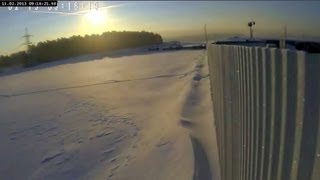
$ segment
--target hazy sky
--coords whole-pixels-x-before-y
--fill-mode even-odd
[[[17,10],[10,10],[5,7],[0,7],[0,31],[1,35],[0,46],[0,54],[6,54],[24,49],[21,45],[24,41],[20,38],[24,33],[26,26],[32,36],[31,41],[35,43],[40,41],[51,40],[61,37],[68,37],[74,35],[80,35],[96,33],[101,33],[105,31],[142,30],[157,32],[161,34],[165,40],[171,40],[175,39],[179,40],[194,39],[203,37],[203,32],[204,24],[207,24],[208,32],[211,38],[217,38],[223,35],[242,35],[247,36],[249,32],[247,26],[247,22],[252,19],[256,20],[255,37],[279,37],[283,32],[283,28],[286,23],[289,36],[295,38],[320,38],[320,2],[314,1],[285,1],[281,2],[277,1],[266,2],[260,1],[221,1],[185,1],[187,2],[177,1],[172,2],[168,1],[161,2],[159,1],[128,1],[107,2],[99,1],[98,3],[90,2],[93,9],[95,5],[99,6],[97,13],[95,9],[89,10],[89,2],[78,1],[78,9],[75,8],[75,1],[60,1],[57,9],[40,8],[36,9],[21,8]]]

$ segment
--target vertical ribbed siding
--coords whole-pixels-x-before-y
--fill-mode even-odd
[[[266,154],[267,154],[266,150],[268,149],[267,142],[266,131],[267,133],[267,94],[268,96],[270,92],[268,88],[270,88],[267,74],[269,73],[269,61],[266,60],[270,58],[269,51],[267,50],[262,50],[262,74],[261,72],[262,78],[262,125],[262,136],[261,159],[261,163],[259,167],[260,169],[260,175],[259,179],[262,180],[264,180],[264,177],[266,177],[265,169],[266,165],[267,158]]]
[[[279,145],[284,144],[285,140],[286,128],[287,111],[288,101],[288,62],[288,52],[283,52],[282,55],[281,59],[282,63],[282,67],[281,71],[282,71],[281,75],[282,87],[282,97],[280,97],[282,102],[281,107],[281,115],[279,123],[279,131],[280,129],[279,136]],[[277,180],[282,180],[282,166],[284,154],[284,147],[286,146],[282,145],[284,146],[279,146],[279,152],[278,157],[275,161],[276,164],[277,162],[277,167],[273,168],[277,168],[277,172],[276,177],[273,178]]]
[[[217,130],[217,137],[222,180],[283,180],[303,180],[307,179],[316,180],[320,179],[320,97],[320,56],[298,52],[265,48],[254,48],[235,46],[226,46],[208,45],[208,56],[212,97],[215,122],[215,126]]]
[[[312,55],[304,56],[306,57],[304,82],[304,91],[305,95],[303,100],[304,104],[304,108],[303,119],[301,146],[300,152],[299,165],[298,179],[311,179],[313,168],[310,168],[309,164],[314,165],[316,150],[317,140],[319,119],[320,97],[320,70],[319,66],[320,62],[316,55],[310,54]],[[317,170],[320,171],[320,169]]]
[[[265,123],[264,118],[264,107],[266,107],[262,104],[265,102],[264,89],[264,79],[265,75],[264,62],[263,58],[264,58],[263,52],[265,52],[260,48],[256,48],[257,52],[257,59],[256,57],[257,65],[257,106],[258,110],[257,114],[258,128],[258,140],[257,138],[258,144],[258,149],[256,149],[258,153],[257,155],[256,174],[255,179],[259,180],[260,179],[261,179],[262,172],[261,165],[263,161],[262,155],[263,157],[264,139],[264,137],[263,139]]]
[[[261,98],[259,93],[260,75],[260,66],[261,55],[258,48],[254,48],[255,57],[254,60],[255,64],[254,65],[254,73],[255,81],[254,79],[255,84],[254,89],[255,87],[255,98],[254,96],[255,104],[255,114],[254,118],[255,122],[255,134],[254,141],[255,139],[254,156],[254,166],[253,179],[256,180],[258,179],[258,172],[259,156],[261,149],[261,143],[260,145],[261,139],[260,133],[259,135],[261,124],[259,116],[260,108],[260,104]]]
[[[273,64],[272,68],[274,68],[274,75],[272,79],[273,84],[274,88],[274,102],[272,105],[272,115],[273,113],[272,120],[272,127],[271,127],[273,131],[271,132],[272,140],[272,148],[270,154],[272,154],[272,158],[270,159],[271,161],[269,165],[271,165],[269,170],[270,174],[270,180],[272,180],[276,179],[277,173],[278,161],[279,157],[280,143],[281,117],[282,111],[281,113],[283,103],[282,98],[284,93],[282,85],[283,83],[283,78],[282,74],[283,70],[283,60],[281,55],[281,51],[277,50],[279,49],[274,49],[273,54]]]
[[[244,148],[243,143],[244,145],[244,130],[243,132],[244,127],[244,123],[243,118],[244,120],[244,115],[243,111],[244,111],[243,107],[244,107],[243,103],[244,91],[243,76],[244,78],[243,67],[243,57],[242,59],[243,53],[242,48],[236,48],[238,49],[239,73],[239,106],[240,128],[240,132],[241,134],[239,135],[241,139],[240,142],[239,150],[240,156],[240,165],[239,169],[240,174],[239,176],[240,180],[243,180],[244,170]]]
[[[242,80],[244,80],[243,84],[244,82],[244,117],[243,122],[244,120],[244,145],[243,143],[244,149],[244,175],[243,180],[247,180],[248,178],[248,172],[249,168],[248,167],[249,161],[248,150],[248,146],[249,142],[248,141],[249,137],[248,132],[249,134],[248,123],[249,125],[248,121],[249,99],[249,86],[247,77],[249,73],[248,67],[249,61],[247,57],[248,57],[248,52],[246,47],[243,47],[243,52],[244,70],[244,74],[245,78]]]
[[[305,82],[305,63],[306,61],[305,54],[300,53],[298,54],[297,67],[298,67],[297,72],[297,95],[296,102],[297,100],[295,119],[294,118],[295,124],[294,142],[293,151],[293,160],[291,166],[291,170],[290,179],[294,180],[298,180],[298,175],[300,156],[301,144],[302,136],[303,122],[304,106],[305,86],[304,88]]]
[[[298,76],[297,71],[298,67],[297,58],[296,54],[292,52],[287,52],[287,61],[286,59],[287,67],[287,107],[286,111],[285,134],[285,138],[283,144],[284,153],[282,159],[281,158],[282,164],[282,168],[280,165],[278,168],[278,180],[280,177],[280,180],[285,179],[290,179],[291,165],[293,161],[293,151],[292,151],[294,144],[295,123],[294,119],[295,119],[297,103],[296,96],[297,98],[297,78]]]

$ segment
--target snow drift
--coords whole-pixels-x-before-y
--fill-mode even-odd
[[[215,135],[209,86],[207,64],[204,51],[177,51],[148,54],[132,55],[108,57],[84,61],[71,59],[39,66],[33,70],[0,77],[0,179],[140,179],[178,180],[197,179],[219,179],[219,169]]]

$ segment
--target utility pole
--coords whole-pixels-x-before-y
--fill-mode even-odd
[[[205,38],[206,42],[205,46],[207,51],[208,42],[207,29],[207,27],[205,23],[204,29],[205,33]]]
[[[286,41],[287,38],[287,26],[285,24],[284,30],[285,34],[284,35]]]
[[[287,33],[287,29],[286,24],[284,27],[284,31],[283,38],[280,38],[280,49],[286,49],[286,45]]]
[[[205,35],[206,45],[208,43],[207,30],[207,28],[206,23],[204,27]]]
[[[30,37],[33,36],[28,33],[28,29],[26,27],[24,36],[21,37],[24,38],[25,38],[25,43],[22,44],[25,45],[26,45],[26,51],[29,51],[30,49],[31,44],[32,46],[32,42],[30,41]]]
[[[287,33],[287,27],[285,24],[284,31],[284,48],[283,46],[284,50],[286,47]]]

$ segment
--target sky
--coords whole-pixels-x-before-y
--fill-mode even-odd
[[[41,41],[52,40],[62,37],[69,37],[73,35],[98,34],[107,31],[151,31],[161,34],[164,40],[196,41],[200,41],[204,39],[204,24],[207,24],[207,31],[211,40],[217,39],[221,37],[232,36],[248,36],[249,34],[247,23],[253,19],[256,23],[254,30],[254,37],[261,38],[278,38],[283,36],[285,24],[287,28],[288,37],[299,39],[320,40],[320,25],[319,21],[320,15],[320,1],[204,1],[90,1],[59,1],[57,8],[48,9],[48,7],[38,8],[16,8],[0,7],[0,55],[5,55],[22,50],[25,48],[22,44],[24,43],[23,35],[26,27],[32,36],[30,39],[34,44]]]

